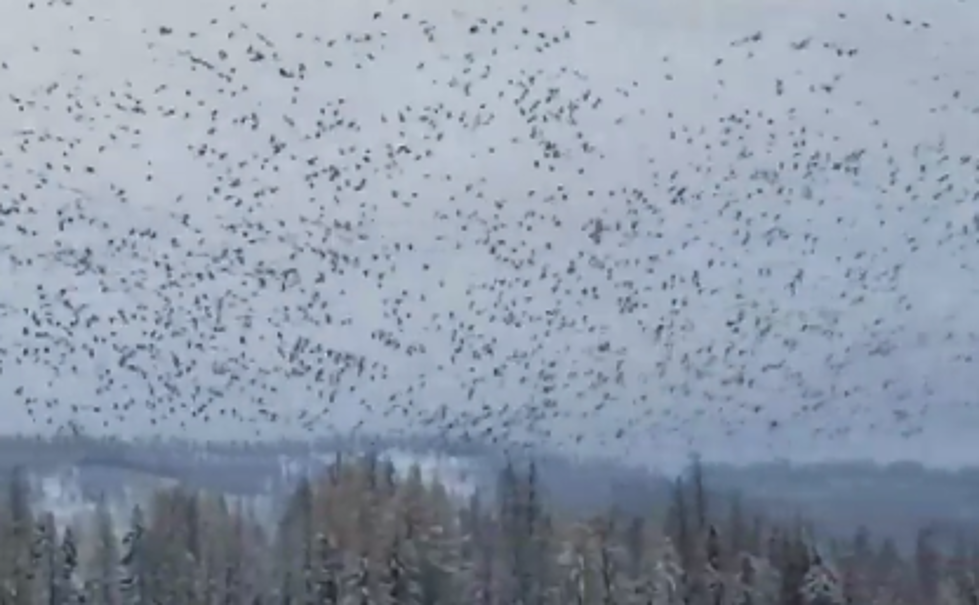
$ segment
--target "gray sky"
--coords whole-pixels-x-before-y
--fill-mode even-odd
[[[31,403],[40,422],[74,419],[94,430],[207,436],[307,434],[294,418],[328,408],[317,427],[410,428],[445,404],[447,420],[508,403],[516,425],[550,396],[558,407],[531,432],[547,430],[558,448],[578,439],[581,451],[674,459],[691,446],[734,459],[868,455],[950,463],[970,460],[966,445],[979,417],[975,410],[976,280],[979,158],[964,159],[979,138],[979,91],[974,33],[979,7],[964,2],[596,1],[479,2],[472,10],[429,0],[322,3],[298,0],[264,11],[257,2],[120,2],[86,6],[12,7],[0,33],[5,98],[0,107],[3,207],[26,195],[0,225],[0,338],[5,431],[32,429],[24,397],[61,403]],[[375,381],[343,375],[333,405],[319,399],[316,368],[336,369],[325,347],[364,356]],[[186,407],[195,387],[221,389],[209,422],[145,405],[166,382]],[[82,321],[96,313],[102,322],[45,345],[35,334],[61,335],[73,312],[55,295],[63,287]],[[277,410],[281,422],[218,420],[221,406],[254,421],[258,407]],[[65,264],[87,246],[104,273],[83,273]],[[334,274],[310,243],[351,259],[344,275]],[[379,329],[396,333],[404,347],[395,353],[372,337]],[[336,183],[303,178],[330,164],[342,175]],[[281,276],[260,290],[255,273],[261,264]],[[122,415],[92,410],[128,400],[139,402]],[[149,378],[118,367],[125,350]],[[58,231],[58,212],[87,216]],[[279,67],[296,70],[305,63],[304,80],[282,78]],[[559,159],[542,158],[544,138],[562,151]],[[595,218],[607,228],[599,241],[588,237]],[[173,355],[195,368],[174,377]],[[555,375],[555,390],[545,395],[542,369]],[[50,347],[17,363],[22,347]],[[402,145],[428,157],[386,154]],[[352,222],[350,231],[324,229],[336,220]],[[623,298],[640,305],[629,315],[619,311]],[[98,388],[105,370],[115,379],[110,389]],[[317,128],[336,120],[336,128],[316,139]],[[540,53],[534,48],[555,37],[563,41]],[[311,344],[288,359],[299,337]],[[127,236],[154,228],[157,238]],[[249,46],[267,60],[250,62]],[[23,309],[38,309],[41,327]],[[154,262],[172,265],[170,279]],[[312,371],[296,375],[300,358]],[[409,343],[425,350],[407,357]]]

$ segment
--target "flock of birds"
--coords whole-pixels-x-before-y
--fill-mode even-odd
[[[53,429],[70,422],[88,431],[118,434],[154,432],[240,437],[297,436],[334,431],[430,431],[450,438],[648,452],[666,444],[787,447],[802,438],[814,448],[838,449],[877,433],[909,444],[917,434],[962,425],[974,404],[979,277],[979,88],[966,3],[776,3],[747,0],[737,9],[707,2],[558,0],[461,6],[418,0],[291,4],[289,9],[257,0],[199,3],[122,3],[98,14],[82,2],[31,2],[5,21],[0,39],[0,390],[7,427]]]

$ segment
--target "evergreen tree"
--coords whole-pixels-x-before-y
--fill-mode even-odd
[[[30,486],[26,468],[17,465],[11,473],[8,491],[9,528],[2,542],[8,551],[10,566],[10,582],[6,590],[12,605],[34,605],[33,583],[35,559],[32,554],[35,524],[31,501]]]
[[[499,533],[493,520],[488,518],[483,509],[481,497],[477,491],[469,500],[469,506],[464,517],[465,521],[464,526],[468,536],[466,556],[472,568],[469,590],[469,601],[475,605],[492,605],[495,601],[495,565],[496,561],[495,540]]]
[[[297,603],[308,603],[313,597],[314,573],[313,540],[314,536],[312,519],[313,497],[312,485],[306,476],[301,478],[288,503],[279,527],[279,538],[280,566],[289,572],[288,579],[284,578],[281,590],[288,592],[288,598]]]
[[[339,605],[341,593],[340,588],[340,576],[342,572],[342,562],[336,549],[328,536],[321,532],[316,535],[317,550],[316,557],[317,567],[315,579],[315,589],[316,601],[318,605]]]
[[[133,510],[128,530],[123,539],[123,553],[120,560],[119,591],[123,605],[142,605],[149,602],[147,586],[149,569],[146,550],[146,533],[144,516],[141,508],[137,505]]]
[[[809,565],[803,578],[801,590],[804,605],[843,605],[843,600],[842,588],[839,583],[836,572],[829,567],[818,552],[814,548],[809,557]]]
[[[561,592],[562,600],[570,605],[585,605],[590,602],[590,582],[589,555],[586,543],[587,535],[582,531],[568,540],[560,557],[560,561],[565,571],[566,580],[564,588]]]
[[[105,605],[115,605],[118,601],[119,570],[118,563],[120,556],[116,534],[110,510],[104,496],[97,503],[96,512],[95,577],[96,590],[99,602]]]
[[[244,538],[243,522],[240,511],[236,511],[231,520],[230,534],[228,537],[230,544],[227,558],[224,562],[223,584],[222,588],[224,605],[237,605],[244,603],[245,589],[243,585],[244,561],[244,549],[248,546]]]
[[[937,598],[940,568],[940,553],[933,547],[933,528],[923,528],[917,533],[915,547],[915,567],[919,598],[926,602],[934,602]]]
[[[35,527],[35,537],[32,549],[32,562],[31,567],[36,571],[37,588],[35,595],[50,605],[57,605],[61,603],[59,549],[60,548],[56,523],[52,514],[46,513],[40,518]]]
[[[74,533],[69,525],[63,532],[61,547],[61,580],[59,594],[59,598],[63,604],[77,603],[80,597],[77,573],[79,563],[78,552],[78,547],[75,541]]]
[[[593,526],[592,535],[595,545],[599,592],[601,605],[623,605],[626,592],[623,583],[623,549],[615,540],[613,519],[605,518],[597,521]]]
[[[396,531],[394,538],[389,550],[383,585],[385,598],[383,602],[387,605],[420,605],[424,602],[420,583],[417,556],[410,534],[402,536],[400,531]]]
[[[371,577],[370,562],[367,554],[361,554],[356,560],[356,564],[347,566],[348,571],[344,583],[344,593],[342,601],[342,605],[374,605],[373,596],[371,590]]]

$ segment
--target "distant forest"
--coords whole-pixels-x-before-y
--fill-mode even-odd
[[[418,466],[399,474],[390,460],[375,455],[340,457],[319,476],[298,481],[274,527],[258,521],[246,501],[207,491],[176,487],[158,490],[145,506],[135,506],[123,527],[115,522],[104,499],[93,513],[63,526],[50,511],[34,510],[27,473],[13,469],[0,515],[0,603],[14,605],[94,603],[109,605],[161,604],[500,605],[871,605],[962,605],[978,603],[979,544],[962,535],[951,550],[937,547],[932,528],[919,529],[912,552],[904,556],[891,539],[862,530],[847,539],[822,537],[806,518],[778,519],[747,506],[741,498],[711,489],[698,462],[672,483],[666,508],[637,514],[613,506],[587,515],[564,506],[547,492],[535,462],[504,465],[491,496],[478,492],[463,502],[436,479],[426,482]]]
[[[93,499],[106,494],[111,500],[130,487],[133,474],[180,482],[186,488],[221,492],[235,496],[270,496],[280,502],[294,489],[297,476],[283,474],[284,459],[310,477],[324,474],[335,453],[388,455],[393,452],[405,458],[453,458],[466,468],[466,481],[482,490],[484,499],[494,499],[499,475],[509,461],[524,466],[533,458],[537,466],[543,493],[566,509],[580,515],[598,514],[612,506],[627,514],[661,513],[668,505],[677,469],[657,468],[655,459],[629,465],[622,462],[572,458],[536,451],[529,455],[472,442],[454,443],[429,436],[406,438],[325,438],[314,442],[296,441],[221,443],[169,440],[132,442],[63,435],[53,439],[24,436],[0,436],[0,482],[18,465],[39,476],[50,476],[70,467],[80,469],[86,497]],[[936,469],[909,462],[880,465],[865,461],[847,461],[800,465],[783,462],[743,465],[706,462],[702,465],[707,484],[721,494],[740,493],[746,506],[782,523],[800,515],[810,521],[823,537],[847,538],[864,526],[876,535],[891,537],[904,555],[915,548],[919,527],[931,527],[942,550],[952,550],[960,539],[979,542],[979,468]]]

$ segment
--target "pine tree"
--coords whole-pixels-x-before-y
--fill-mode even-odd
[[[592,524],[591,537],[595,554],[600,601],[601,605],[623,605],[625,597],[628,592],[623,571],[624,567],[624,548],[617,542],[614,522],[613,518],[603,518],[597,520]]]
[[[291,569],[287,568],[282,576],[280,586],[278,590],[278,602],[282,605],[292,605],[296,602],[293,593],[293,572]]]
[[[705,567],[703,572],[705,583],[705,597],[711,605],[721,605],[726,602],[728,593],[727,577],[723,568],[722,543],[717,527],[712,522],[708,528],[705,547]]]
[[[683,478],[677,478],[672,489],[672,500],[667,518],[667,532],[672,541],[681,566],[684,570],[691,569],[694,564],[693,542],[692,537],[694,532],[691,522],[690,508],[687,499],[687,489]]]
[[[781,559],[779,571],[781,576],[780,605],[804,605],[803,590],[803,583],[809,567],[808,549],[801,541],[799,537],[791,537],[787,534],[782,536]]]
[[[418,530],[413,544],[422,552],[422,563],[423,593],[427,599],[440,603],[464,601],[473,577],[474,569],[470,561],[464,558],[463,553],[466,546],[466,539],[461,530],[457,503],[453,502],[442,483],[436,477],[428,487],[426,503],[426,525]]]
[[[183,597],[187,603],[196,603],[201,599],[203,584],[207,570],[203,554],[203,532],[199,493],[178,490],[178,496],[176,500],[177,526],[181,528],[184,540],[183,544],[175,544],[175,550],[178,577],[182,580],[182,587]]]
[[[45,513],[36,525],[34,543],[32,549],[32,568],[37,571],[38,589],[35,594],[40,597],[50,605],[61,605],[59,550],[59,545],[57,528],[55,520],[50,513]]]
[[[26,469],[18,465],[12,470],[8,491],[8,512],[10,519],[10,527],[3,541],[5,548],[9,549],[9,556],[11,560],[10,581],[6,591],[9,595],[13,605],[30,605],[34,604],[33,586],[34,570],[31,550],[33,541],[34,517],[30,502],[30,487]]]
[[[418,575],[417,554],[412,543],[410,534],[402,536],[400,531],[396,531],[394,538],[389,550],[383,585],[386,605],[420,605],[424,602]]]
[[[343,605],[374,605],[371,590],[371,577],[370,562],[366,553],[359,556],[355,565],[350,565],[344,583]]]
[[[119,587],[123,605],[142,605],[148,602],[147,577],[149,568],[147,564],[147,555],[145,551],[145,522],[141,508],[137,505],[133,510],[129,528],[123,539],[123,553],[120,560]]]
[[[941,562],[941,554],[933,545],[934,528],[923,528],[917,533],[915,547],[915,568],[918,590],[918,596],[920,600],[933,602],[937,599],[938,585],[940,580],[939,573]]]
[[[519,474],[510,460],[500,475],[498,484],[499,500],[498,515],[502,533],[502,553],[508,564],[505,568],[508,577],[500,583],[500,588],[510,593],[499,595],[506,600],[515,600],[526,605],[539,605],[547,599],[551,582],[548,566],[551,546],[547,519],[543,512],[542,494],[536,464],[531,462],[525,475]]]
[[[230,533],[228,537],[230,542],[228,556],[225,562],[222,588],[224,605],[238,605],[244,602],[245,590],[243,585],[244,561],[245,554],[243,552],[247,545],[244,536],[243,522],[240,511],[236,511],[232,516]]]
[[[494,582],[495,560],[495,539],[498,534],[494,521],[483,512],[480,495],[477,491],[469,500],[469,506],[465,516],[465,530],[468,536],[466,544],[468,549],[466,556],[472,568],[472,573],[470,577],[469,601],[475,605],[490,605],[495,602]]]
[[[99,499],[96,509],[96,524],[95,577],[96,589],[99,603],[106,605],[115,605],[118,601],[118,562],[120,557],[117,539],[113,522],[105,497]]]
[[[755,562],[752,556],[746,553],[742,553],[739,563],[739,571],[736,577],[736,588],[733,595],[734,601],[734,605],[759,605],[761,600],[757,592],[757,571]]]
[[[686,598],[684,582],[686,575],[682,565],[682,559],[672,541],[667,537],[659,549],[654,566],[654,598],[653,602],[671,605],[678,604]]]
[[[735,605],[770,605],[779,603],[778,598],[781,582],[778,572],[766,559],[746,553],[741,556],[740,569],[736,577],[736,587],[731,593]]]
[[[525,489],[526,493],[524,500],[524,517],[526,537],[526,552],[523,558],[524,572],[520,581],[527,604],[542,605],[545,598],[545,590],[543,585],[546,581],[545,576],[546,539],[543,533],[543,511],[541,492],[536,462],[531,461],[528,470]]]
[[[59,597],[64,604],[77,603],[79,598],[77,571],[79,562],[77,546],[72,529],[69,525],[64,529],[61,546],[61,583],[59,593]]]
[[[801,592],[805,605],[842,605],[843,601],[842,589],[837,579],[837,574],[825,564],[821,555],[814,548],[809,556],[809,566],[802,580]]]
[[[562,600],[570,605],[586,605],[591,602],[589,555],[587,545],[588,533],[585,528],[578,527],[576,532],[567,540],[559,557],[559,562],[563,568],[566,579],[564,589],[561,594]]]
[[[278,538],[281,570],[288,570],[288,578],[283,578],[280,592],[286,591],[290,600],[297,603],[308,603],[313,601],[315,580],[313,544],[314,533],[313,528],[313,502],[314,496],[311,484],[307,477],[301,477],[299,483],[292,494],[280,523]]]
[[[339,558],[339,554],[328,536],[321,532],[316,535],[317,550],[316,555],[315,596],[317,605],[340,605],[340,575],[342,571],[342,563]]]
[[[729,564],[733,564],[743,552],[750,552],[750,530],[746,521],[744,508],[741,495],[736,493],[732,496],[727,525],[727,540],[725,549],[728,554]]]

